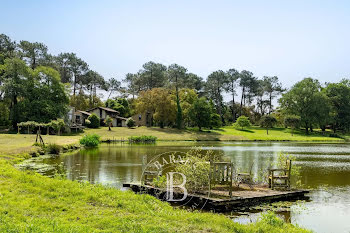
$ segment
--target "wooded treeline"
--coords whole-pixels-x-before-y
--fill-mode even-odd
[[[211,128],[226,125],[231,125],[240,116],[248,116],[252,124],[258,124],[263,116],[269,115],[282,125],[286,122],[291,122],[296,119],[294,126],[305,128],[307,132],[316,128],[325,129],[330,126],[335,132],[338,128],[347,132],[350,128],[350,81],[345,79],[338,83],[328,83],[322,84],[315,79],[307,78],[295,84],[291,89],[287,90],[281,84],[277,76],[266,76],[259,78],[249,71],[245,70],[239,71],[233,68],[225,71],[219,70],[212,72],[205,80],[197,75],[188,71],[185,67],[177,64],[165,65],[151,61],[144,64],[137,73],[129,73],[119,81],[115,77],[107,80],[97,72],[90,69],[87,63],[73,53],[61,53],[57,55],[50,54],[46,45],[36,42],[21,41],[15,42],[5,35],[1,33],[0,38],[0,125],[15,125],[22,121],[50,122],[50,120],[64,117],[68,106],[73,106],[80,110],[84,110],[97,106],[106,106],[117,110],[125,117],[146,112],[150,114],[154,125],[182,128],[194,126]],[[279,96],[280,107],[273,106],[274,100]],[[227,95],[231,96],[228,102],[223,98]]]

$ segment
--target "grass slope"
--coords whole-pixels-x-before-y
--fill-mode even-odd
[[[302,130],[296,130],[293,136],[291,134],[289,129],[281,128],[274,128],[269,130],[269,135],[266,134],[266,129],[258,127],[252,127],[247,130],[236,130],[231,126],[227,126],[216,130],[199,132],[198,130],[193,129],[177,130],[179,129],[166,128],[162,129],[157,127],[141,127],[133,129],[129,129],[125,127],[112,128],[112,131],[108,131],[108,128],[104,127],[97,129],[86,129],[86,133],[97,133],[104,139],[119,139],[123,138],[126,139],[130,136],[149,135],[156,136],[160,140],[173,140],[177,141],[192,140],[203,140],[216,141],[220,140],[225,141],[248,140],[259,140],[268,141],[268,140],[281,141],[344,141],[341,139],[327,136],[329,132],[324,136],[319,132],[314,132],[307,135]]]
[[[137,195],[128,191],[120,191],[114,188],[75,182],[59,178],[49,178],[30,172],[17,171],[8,161],[0,159],[0,232],[307,232],[302,229],[286,223],[271,214],[267,214],[258,223],[246,225],[239,224],[222,215],[206,213],[195,213],[184,210],[174,209],[167,203],[162,202],[148,195]]]
[[[95,133],[101,136],[102,140],[113,139],[126,139],[131,136],[149,135],[156,136],[158,140],[167,141],[216,141],[259,140],[268,141],[268,140],[281,141],[345,141],[341,139],[322,135],[318,132],[310,133],[310,135],[305,135],[304,131],[296,131],[293,136],[291,134],[288,129],[282,128],[269,129],[269,135],[266,135],[266,130],[259,127],[252,127],[248,130],[237,130],[232,127],[225,127],[216,130],[199,132],[198,130],[193,129],[177,130],[179,129],[166,128],[162,129],[157,127],[140,127],[132,129],[124,127],[114,127],[110,132],[107,127],[102,127],[98,129],[86,129],[85,132],[78,135],[74,134],[70,136],[43,135],[43,138],[46,143],[55,143],[61,145],[65,145],[77,143],[84,134],[90,134]],[[0,154],[12,154],[27,153],[38,148],[32,146],[35,141],[36,135],[18,134],[0,134]]]

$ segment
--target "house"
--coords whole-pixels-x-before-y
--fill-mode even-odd
[[[96,107],[86,111],[85,113],[93,114],[97,115],[100,119],[101,121],[101,125],[105,124],[104,123],[104,121],[107,117],[108,115],[111,119],[112,117],[112,126],[115,127],[126,127],[126,124],[127,118],[121,117],[119,116],[119,112],[113,109],[104,107]],[[82,112],[84,111],[79,111]]]
[[[74,130],[72,129],[79,130],[84,129],[84,125],[85,121],[89,115],[91,115],[92,114],[82,111],[77,111],[76,112],[75,107],[69,107],[69,111],[67,113],[65,120],[70,130]]]
[[[78,125],[79,124],[85,125],[85,120],[92,114],[85,111],[77,110],[79,111],[76,111],[74,115],[75,115],[75,121]]]
[[[150,113],[148,112],[146,112],[142,114],[141,113],[133,115],[132,118],[135,122],[135,125],[138,126],[145,126],[149,127],[152,126],[152,117]]]

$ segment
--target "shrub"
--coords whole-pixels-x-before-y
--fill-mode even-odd
[[[287,115],[285,118],[284,123],[286,127],[291,127],[292,131],[292,135],[293,135],[293,131],[297,128],[299,128],[300,122],[300,117],[295,115]]]
[[[46,152],[49,154],[53,154],[57,155],[60,154],[61,148],[62,147],[54,143],[51,144],[50,142],[46,148]]]
[[[267,131],[267,135],[268,133],[268,129],[273,127],[277,122],[277,120],[274,116],[268,115],[264,116],[263,116],[260,121],[260,125],[261,127],[265,127]]]
[[[100,126],[100,118],[95,114],[91,114],[88,118],[88,120],[90,121],[90,125],[89,123],[88,126],[90,128],[99,128]]]
[[[153,181],[153,185],[158,188],[165,188],[167,185],[167,180],[166,176],[159,176],[158,178],[154,178]]]
[[[129,142],[142,143],[152,143],[156,141],[157,139],[157,137],[153,136],[149,136],[144,135],[140,136],[132,136],[128,138],[129,140]]]
[[[244,116],[240,116],[233,125],[233,127],[239,129],[239,128],[243,130],[245,128],[250,126],[251,125],[248,117]]]
[[[64,128],[65,124],[64,120],[62,119],[58,119],[56,120],[52,120],[49,124],[49,126],[53,128],[57,134],[58,135],[60,136],[61,132],[61,129]]]
[[[135,122],[132,118],[129,118],[126,123],[127,127],[130,128],[134,127],[136,123]]]
[[[107,125],[109,127],[109,131],[111,131],[111,127],[113,120],[111,117],[107,116],[104,122],[106,126]]]
[[[210,116],[210,126],[214,128],[218,128],[222,126],[222,121],[220,115],[216,113],[212,113]]]
[[[88,135],[82,136],[84,137],[80,139],[80,144],[85,146],[86,147],[97,147],[100,143],[100,136],[96,134],[90,134],[92,135]]]
[[[210,165],[209,161],[218,161],[222,158],[222,154],[215,154],[214,151],[205,151],[199,148],[195,148],[187,152],[184,158],[185,162],[176,164],[175,171],[183,174],[186,178],[186,182],[185,186],[188,191],[193,192],[203,190],[207,190],[209,186],[209,175]],[[180,179],[178,182],[179,183],[183,182]],[[176,178],[178,177],[173,177]]]

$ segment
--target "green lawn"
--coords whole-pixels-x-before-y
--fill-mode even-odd
[[[162,129],[157,127],[141,127],[133,129],[125,128],[127,127],[112,128],[112,131],[108,131],[108,128],[104,127],[97,129],[86,129],[84,133],[96,133],[102,136],[102,139],[126,139],[130,136],[139,135],[149,135],[156,136],[160,140],[173,140],[177,141],[198,140],[232,141],[241,140],[260,140],[267,141],[265,140],[282,141],[343,141],[343,139],[331,137],[328,136],[329,132],[324,136],[319,132],[314,132],[306,135],[304,131],[296,130],[293,137],[290,132],[290,129],[280,128],[269,129],[269,135],[266,134],[266,129],[258,127],[252,127],[246,130],[236,130],[231,126],[228,126],[215,130],[199,132],[197,129],[188,129],[182,130],[167,128]]]
[[[344,141],[341,138],[329,137],[330,131],[326,131],[324,136],[320,131],[310,132],[308,136],[304,130],[295,130],[292,134],[290,129],[281,128],[277,128],[269,129],[268,136],[266,129],[259,127],[252,127],[246,130],[239,130],[235,129],[231,126],[227,126],[219,130],[213,131],[219,133],[223,135],[223,137],[233,135],[239,135],[245,139],[243,140],[260,140],[267,141],[265,140],[278,141]]]
[[[197,129],[189,129],[181,130],[169,128],[162,129],[157,127],[140,127],[132,129],[124,127],[113,127],[111,132],[107,127],[102,127],[98,129],[86,129],[84,133],[67,136],[43,135],[43,138],[46,143],[55,143],[61,145],[76,144],[83,135],[94,133],[99,134],[103,140],[112,139],[126,139],[131,136],[148,135],[156,136],[158,140],[167,141],[195,141],[199,140],[204,141],[227,141],[256,140],[291,141],[344,141],[343,139],[326,136],[322,136],[320,132],[309,133],[311,135],[305,135],[304,131],[296,131],[292,137],[289,129],[281,128],[269,129],[269,135],[266,134],[266,130],[259,127],[252,127],[247,130],[237,130],[232,127],[228,126],[216,130],[199,132]],[[35,141],[36,135],[18,134],[0,134],[0,154],[4,154],[6,155],[13,154],[28,153],[39,148],[37,148],[32,146]]]
[[[48,178],[32,172],[19,171],[12,166],[9,161],[0,159],[0,232],[305,232],[307,231],[286,223],[271,214],[267,214],[262,220],[257,223],[245,225],[238,224],[223,215],[206,213],[190,212],[186,210],[175,209],[168,204],[148,195],[138,195],[128,191],[122,191],[108,187],[75,182],[60,178]]]

